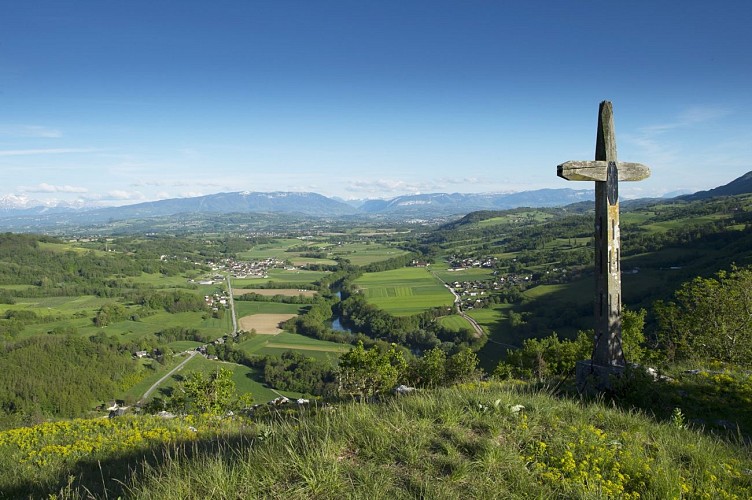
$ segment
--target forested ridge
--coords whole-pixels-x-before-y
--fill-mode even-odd
[[[135,363],[129,354],[125,355],[108,344],[70,336],[49,336],[32,338],[16,342],[3,342],[0,354],[0,364],[4,372],[0,380],[0,403],[2,407],[0,418],[21,423],[44,419],[51,416],[72,417],[87,414],[98,401],[104,400],[135,383]]]

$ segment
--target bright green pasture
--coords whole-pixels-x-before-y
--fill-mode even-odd
[[[171,327],[179,327],[198,330],[216,338],[228,333],[232,330],[232,324],[229,312],[221,319],[208,317],[204,319],[205,312],[191,312],[172,314],[162,311],[153,315],[142,318],[138,321],[126,320],[114,323],[104,327],[98,327],[93,324],[92,317],[69,319],[47,323],[27,325],[22,334],[23,337],[34,335],[45,334],[57,327],[75,326],[81,336],[91,336],[103,332],[109,336],[115,336],[120,340],[133,341]]]
[[[283,332],[267,340],[265,345],[257,351],[258,354],[276,356],[280,356],[285,352],[289,350],[297,352],[306,356],[337,363],[340,354],[350,351],[350,346],[332,342],[324,341],[297,334],[293,334],[288,332]]]
[[[292,238],[287,239],[279,239],[272,242],[258,245],[247,251],[239,253],[238,257],[243,260],[264,260],[268,258],[275,258],[282,260],[288,258],[290,254],[285,252],[288,248],[299,245],[304,244],[304,242],[298,239]]]
[[[366,273],[354,283],[361,289],[369,302],[390,313],[399,316],[404,316],[419,313],[433,307],[448,306],[454,302],[454,298],[447,288],[425,268],[403,268],[394,270],[374,273]]]
[[[151,273],[153,274],[142,273],[140,276],[127,278],[137,284],[151,285],[157,288],[189,288],[191,284],[190,284],[185,276],[165,276],[160,273]]]
[[[451,315],[439,318],[440,324],[445,328],[449,330],[457,332],[463,329],[473,328],[471,324],[467,320],[461,316],[457,315]]]
[[[279,269],[275,268],[269,270],[267,278],[248,278],[240,279],[232,278],[232,284],[234,288],[253,288],[271,282],[307,283],[311,284],[319,280],[330,272],[325,271],[291,270]]]
[[[157,362],[151,359],[144,359],[140,360],[142,370],[146,372],[144,378],[135,385],[127,390],[121,395],[123,399],[135,401],[139,400],[147,390],[163,376],[185,359],[183,356],[171,356],[166,358],[164,365]]]
[[[38,242],[38,249],[54,252],[67,252],[69,251],[81,254],[90,252],[97,256],[101,256],[107,254],[104,251],[81,247],[74,243],[62,243]]]
[[[236,390],[241,394],[250,392],[256,402],[263,403],[279,397],[279,395],[265,386],[261,382],[263,376],[247,366],[214,360],[210,360],[200,355],[196,355],[179,371],[173,376],[168,378],[153,394],[163,398],[163,394],[176,386],[180,378],[191,372],[196,371],[204,373],[208,375],[222,368],[231,370],[233,374],[232,378],[236,385]],[[299,397],[299,393],[288,393],[279,391],[281,393],[293,397]]]
[[[287,304],[274,302],[246,301],[235,300],[234,303],[237,317],[240,318],[255,314],[299,314],[308,306],[296,304]]]
[[[334,260],[330,259],[326,259],[307,257],[298,256],[294,256],[289,258],[294,266],[302,266],[310,264],[319,265],[335,265],[338,263]],[[295,253],[291,255],[296,255]]]
[[[501,216],[483,220],[472,224],[470,227],[475,227],[479,228],[498,225],[514,223],[515,224],[546,221],[554,216],[546,212],[535,210],[531,210],[523,213],[511,213]]]
[[[181,341],[175,341],[167,344],[175,353],[182,352],[192,350],[204,344],[200,342],[187,340],[183,340]]]
[[[513,309],[512,304],[495,304],[490,307],[466,310],[465,313],[476,321],[492,338],[503,333],[502,322],[504,322],[509,311]]]
[[[347,258],[353,265],[362,266],[400,256],[409,252],[377,243],[348,243],[337,247],[332,252],[334,256]]]
[[[67,314],[71,314],[83,310],[89,310],[94,311],[99,309],[103,304],[112,302],[112,299],[102,298],[91,295],[83,295],[80,296],[42,297],[36,298],[17,298],[16,303],[12,305],[0,304],[0,310],[15,309],[33,309],[37,314],[42,315],[49,314],[56,312]],[[53,309],[56,311],[49,311]]]
[[[301,353],[306,356],[334,360],[341,353],[349,351],[349,346],[337,343],[319,340],[301,335],[287,332],[283,332],[276,335],[257,335],[238,344],[238,348],[249,354],[253,354],[279,356],[286,351],[290,350]]]
[[[179,327],[198,330],[209,335],[215,339],[228,333],[233,329],[229,312],[225,314],[222,319],[218,319],[209,317],[204,319],[205,313],[199,312],[189,312],[173,314],[165,312],[160,312],[154,315],[143,318],[138,321],[122,321],[108,326],[103,329],[108,335],[120,335],[122,339],[131,340],[136,340],[145,335],[151,334],[168,328]],[[93,327],[96,332],[100,328]]]
[[[470,268],[466,269],[452,271],[432,269],[439,278],[450,284],[456,281],[485,281],[493,277],[493,270],[486,268]]]
[[[711,215],[689,217],[680,219],[674,219],[666,221],[644,223],[640,227],[652,232],[664,232],[670,229],[680,229],[688,226],[703,225],[727,218],[727,216],[723,214],[709,214]]]

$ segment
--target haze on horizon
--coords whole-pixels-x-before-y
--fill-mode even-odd
[[[194,1],[64,2],[9,2],[0,19],[0,199],[75,200],[113,205],[231,191],[310,191],[343,199],[388,198],[403,194],[439,192],[503,192],[550,188],[587,188],[555,177],[555,166],[563,161],[593,159],[598,103],[606,98],[614,103],[619,159],[650,165],[652,178],[619,188],[626,197],[657,196],[678,190],[696,191],[724,184],[752,169],[752,65],[750,61],[752,3],[733,1],[684,1],[680,9],[668,2],[536,1],[520,3],[423,1],[387,2],[304,1],[207,3]]]

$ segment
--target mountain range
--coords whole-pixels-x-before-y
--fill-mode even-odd
[[[534,207],[564,206],[593,199],[593,190],[555,189],[544,189],[511,193],[482,193],[474,194],[452,193],[437,193],[405,195],[386,200],[380,199],[346,201],[308,192],[239,192],[221,193],[197,197],[169,199],[115,207],[82,207],[74,204],[48,205],[35,205],[29,200],[11,196],[0,199],[0,229],[28,228],[67,225],[83,225],[184,214],[203,214],[256,213],[302,215],[310,217],[376,217],[429,219],[439,217],[458,216],[481,210],[501,210],[527,206]],[[689,201],[717,196],[752,193],[752,171],[727,184],[710,190],[676,197]]]

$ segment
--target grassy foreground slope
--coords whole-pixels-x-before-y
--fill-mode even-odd
[[[680,417],[664,423],[634,412],[623,412],[607,405],[552,398],[546,394],[527,391],[520,385],[492,382],[468,384],[389,400],[380,404],[349,404],[317,410],[293,411],[286,418],[273,415],[250,423],[191,420],[192,432],[177,420],[163,422],[168,445],[161,443],[154,418],[103,421],[82,432],[70,428],[47,439],[37,428],[0,432],[0,491],[12,497],[58,493],[58,498],[106,497],[151,498],[563,498],[749,498],[752,493],[752,462],[748,445],[723,440],[686,427]],[[145,430],[110,440],[117,432],[97,427],[117,426],[124,429],[137,429],[143,424]],[[61,441],[72,435],[89,446],[76,455],[75,445]]]

